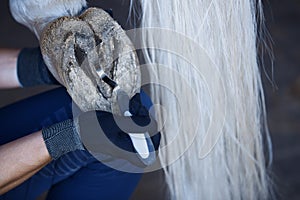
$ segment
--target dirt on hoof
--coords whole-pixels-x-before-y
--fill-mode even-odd
[[[138,60],[134,47],[130,40],[121,26],[110,17],[110,15],[103,10],[98,8],[89,8],[81,15],[77,17],[62,17],[49,24],[45,29],[40,40],[41,49],[45,62],[49,69],[60,83],[66,87],[69,94],[82,111],[96,110],[100,110],[112,112],[120,115],[115,94],[110,86],[101,80],[97,72],[101,69],[113,80],[131,97],[140,90],[140,72]]]

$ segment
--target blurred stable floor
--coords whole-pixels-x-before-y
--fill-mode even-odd
[[[300,92],[300,0],[270,0],[265,2],[266,23],[273,40],[273,51],[275,56],[274,69],[274,80],[277,86],[276,90],[268,80],[265,75],[263,75],[267,106],[268,120],[270,130],[273,144],[273,152],[274,156],[273,165],[273,170],[278,199],[300,200]],[[9,14],[8,5],[8,0],[3,0],[0,11],[0,48],[7,47],[15,47],[15,48],[36,46],[37,42],[33,34],[29,32],[26,28],[16,23]],[[146,174],[143,178],[132,199],[161,199],[161,194],[164,189],[162,177],[162,172],[159,171],[154,173]],[[0,90],[0,107],[26,97],[49,89],[49,87],[39,87],[38,88],[5,90]],[[90,1],[90,4],[98,5],[104,8],[113,8],[114,16],[123,26],[126,22],[128,1],[112,0],[104,0],[102,1]],[[271,67],[269,63],[265,67],[268,74],[271,74]]]

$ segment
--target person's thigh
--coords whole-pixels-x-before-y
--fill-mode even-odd
[[[72,110],[72,102],[70,97],[64,88],[60,88],[54,89],[34,96],[20,101],[0,109],[0,120],[1,124],[0,139],[0,145],[4,144],[22,137],[39,130],[45,126],[49,126],[54,123],[68,119],[73,117]]]
[[[82,200],[80,199],[95,200],[103,199],[108,200],[125,200],[130,198],[138,183],[141,178],[141,174],[137,173],[129,173],[116,170],[109,167],[101,163],[95,159],[95,161],[82,168],[73,175],[66,179],[53,186],[49,192],[46,200],[63,200],[67,199]]]

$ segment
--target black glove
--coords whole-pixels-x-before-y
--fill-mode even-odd
[[[82,114],[77,118],[73,120],[67,120],[43,129],[43,136],[49,153],[53,159],[57,159],[62,155],[71,151],[78,150],[82,150],[86,149],[90,151],[108,155],[114,158],[119,158],[127,160],[133,164],[140,167],[143,166],[147,166],[153,163],[153,159],[149,163],[140,161],[141,160],[136,152],[128,133],[143,133],[148,132],[151,137],[148,145],[153,145],[155,151],[158,149],[161,137],[157,130],[157,125],[155,120],[149,116],[147,109],[141,104],[139,95],[135,95],[130,101],[130,112],[134,115],[131,117],[117,116],[108,112],[98,111],[90,111]]]
[[[59,85],[59,83],[54,77],[48,69],[44,61],[39,47],[35,48],[25,48],[21,50],[18,56],[17,65],[17,73],[19,81],[22,87],[28,87],[32,86],[52,84],[55,85]]]

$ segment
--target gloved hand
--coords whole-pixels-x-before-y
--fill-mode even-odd
[[[35,48],[25,48],[21,50],[18,56],[17,63],[17,72],[19,83],[20,83],[22,87],[27,87],[41,85],[59,85],[59,83],[54,77],[48,69],[44,61],[39,47]]]
[[[150,144],[148,141],[148,144],[153,151],[157,151],[160,141],[160,133],[158,133],[156,121],[150,116],[146,108],[141,103],[139,93],[130,100],[130,112],[134,115],[131,117],[117,116],[108,112],[98,111],[91,111],[83,113],[77,118],[73,120],[71,119],[55,124],[42,130],[44,140],[50,155],[53,159],[57,159],[64,154],[76,150],[84,150],[86,149],[90,151],[107,155],[117,159],[125,159],[132,163],[133,165],[146,167],[145,163],[142,163],[135,151],[128,133],[143,133],[148,132],[151,137]]]

